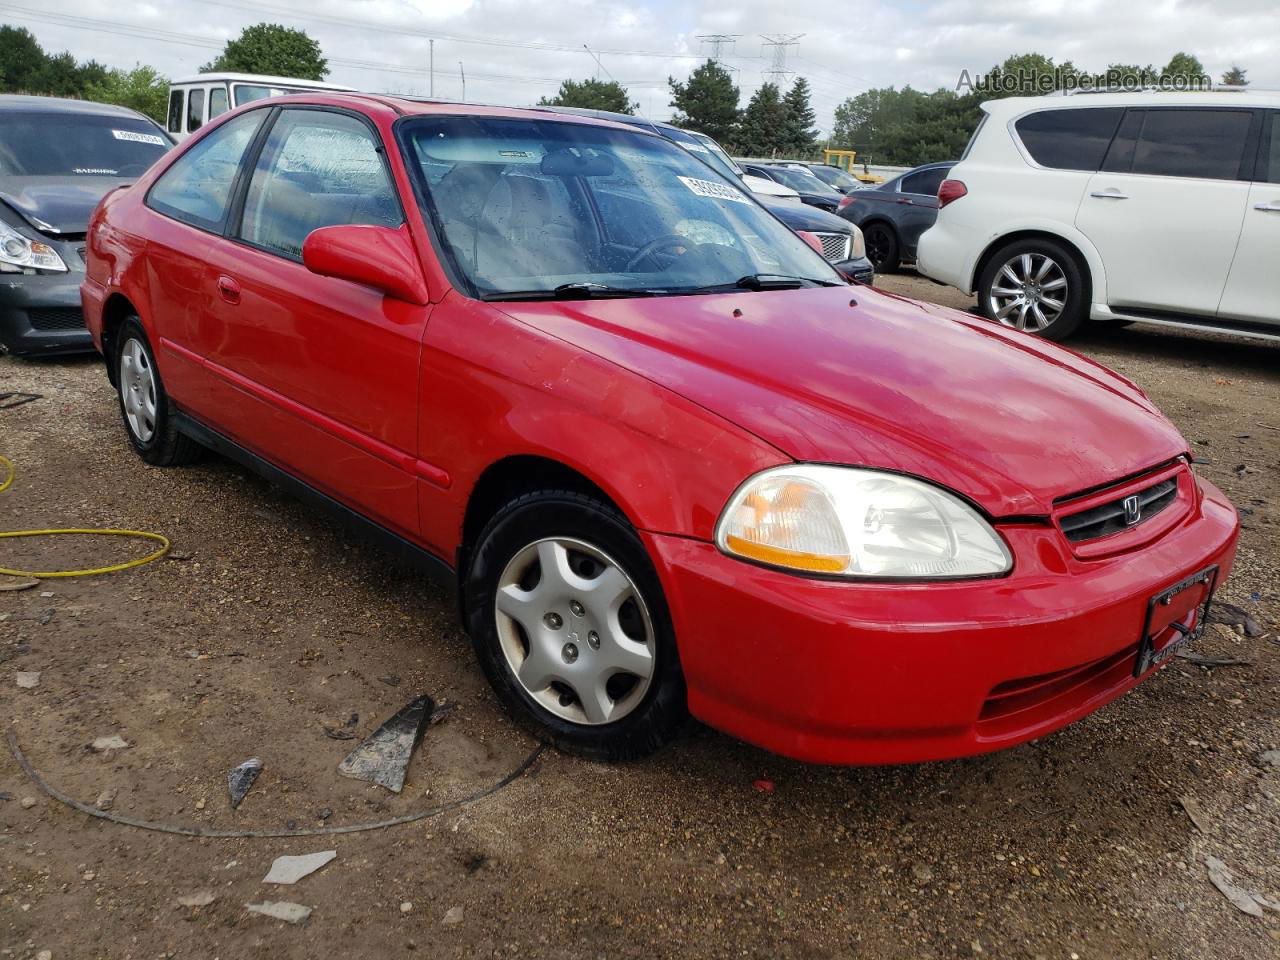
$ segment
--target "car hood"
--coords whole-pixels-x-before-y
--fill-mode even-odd
[[[772,197],[795,199],[799,196],[798,192],[784,185],[769,179],[748,174],[743,174],[742,179],[749,191],[755,194]]]
[[[812,232],[850,232],[851,224],[839,216],[808,205],[800,204],[789,204],[761,197],[759,201],[787,226],[793,230],[804,230]]]
[[[519,320],[598,354],[715,412],[796,459],[884,468],[924,477],[967,496],[995,517],[1048,516],[1055,499],[1122,479],[1183,454],[1188,447],[1178,432],[1132,382],[1069,350],[973,316],[858,286],[704,296],[503,304],[502,309]]]
[[[38,177],[0,177],[0,201],[5,202],[33,226],[41,231],[65,234],[81,234],[86,232],[91,215],[102,197],[116,187],[133,181],[116,177],[76,176],[71,177],[42,176]]]

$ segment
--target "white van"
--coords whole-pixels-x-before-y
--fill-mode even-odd
[[[208,121],[231,109],[252,101],[288,94],[324,90],[339,92],[353,92],[354,88],[323,82],[263,75],[220,72],[196,75],[171,81],[168,106],[166,130],[179,141]]]

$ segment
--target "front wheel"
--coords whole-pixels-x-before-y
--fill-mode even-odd
[[[1004,325],[1056,341],[1063,340],[1076,332],[1087,314],[1089,303],[1089,292],[1084,271],[1075,255],[1063,245],[1047,239],[1013,241],[996,251],[979,276],[978,287],[979,304],[985,316]]]
[[[547,491],[519,497],[501,510],[482,531],[464,582],[467,623],[480,663],[496,693],[513,716],[536,736],[568,752],[599,760],[622,761],[644,757],[673,738],[686,718],[686,696],[669,615],[657,575],[638,536],[620,513],[600,500],[569,491]]]

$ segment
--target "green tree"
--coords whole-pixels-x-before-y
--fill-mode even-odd
[[[149,66],[138,65],[132,70],[115,69],[108,71],[102,80],[88,84],[83,92],[86,98],[94,101],[125,106],[145,114],[163,125],[165,118],[169,84],[168,79]]]
[[[28,29],[0,25],[0,92],[28,91],[35,90],[39,72],[44,66],[46,59],[44,51]]]
[[[1153,85],[1160,82],[1160,71],[1152,65],[1142,66],[1134,64],[1112,64],[1107,68],[1106,77],[1108,86],[1115,87],[1128,87],[1133,88]]]
[[[777,85],[771,82],[764,82],[757,90],[742,113],[736,134],[732,140],[741,152],[749,156],[762,157],[775,157],[785,146],[786,108]]]
[[[70,51],[55,55],[46,56],[43,63],[36,73],[32,81],[32,91],[47,95],[62,97],[74,97],[83,94],[84,83],[79,65]]]
[[[1203,65],[1195,56],[1183,52],[1179,52],[1174,54],[1169,63],[1161,73],[1161,80],[1165,83],[1185,83],[1193,85],[1200,85],[1209,83],[1210,79]]]
[[[687,81],[681,82],[672,78],[668,80],[672,97],[670,104],[678,111],[672,121],[677,126],[696,130],[724,144],[732,142],[739,113],[739,91],[728,71],[711,59],[692,71]]]
[[[782,140],[782,149],[788,154],[799,158],[808,157],[815,152],[817,140],[817,132],[814,128],[816,116],[812,106],[808,81],[803,77],[798,77],[783,98],[785,113]]]
[[[303,31],[269,23],[260,23],[244,29],[238,38],[228,41],[219,57],[200,68],[201,72],[226,71],[274,75],[300,79],[323,80],[328,73],[327,60],[323,57],[319,44]]]
[[[627,89],[615,81],[603,81],[596,79],[587,79],[582,81],[566,80],[562,82],[556,96],[539,99],[539,105],[586,108],[633,114],[639,105],[631,101]]]
[[[1236,86],[1247,86],[1249,82],[1247,78],[1247,70],[1233,63],[1230,68],[1222,75],[1221,83],[1225,85]]]

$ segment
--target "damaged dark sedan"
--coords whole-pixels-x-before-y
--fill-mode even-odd
[[[84,274],[83,253],[89,216],[105,194],[140,177],[173,143],[158,125],[137,112],[122,107],[44,97],[0,96],[0,347],[19,355],[46,355],[93,350],[82,316],[79,289]]]

